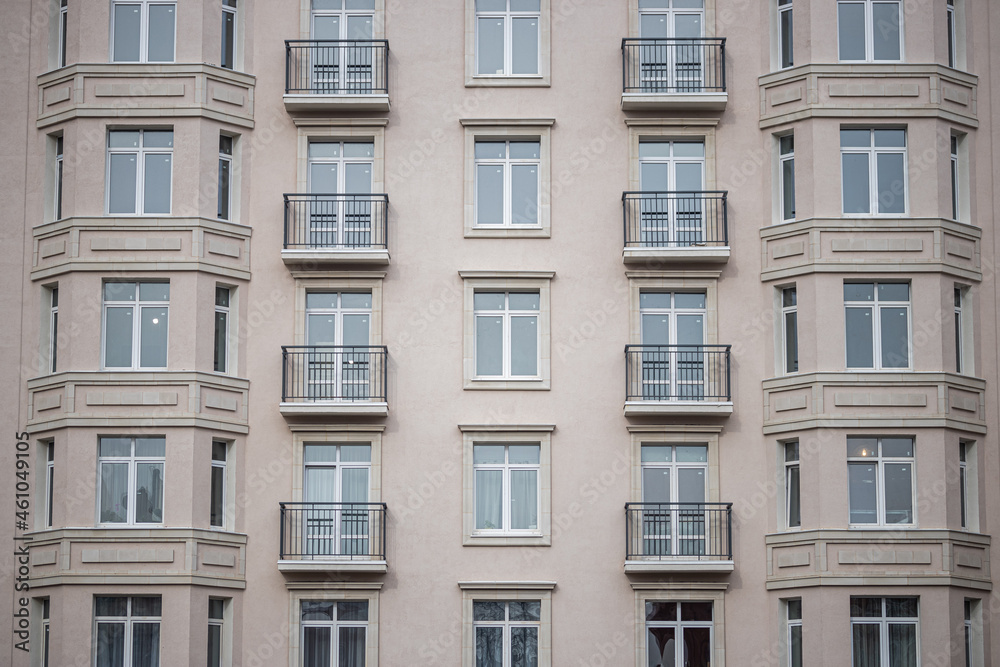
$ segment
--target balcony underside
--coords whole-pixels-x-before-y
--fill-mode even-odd
[[[279,404],[279,412],[286,417],[327,417],[350,416],[385,417],[388,415],[388,402],[339,401],[335,402],[317,402],[283,402]]]
[[[626,247],[623,252],[623,262],[627,264],[650,262],[674,262],[693,263],[697,262],[710,263],[723,263],[728,262],[730,255],[730,250],[729,246],[719,247],[703,247],[687,246],[685,247]]]
[[[698,93],[662,93],[638,92],[636,93],[622,93],[621,108],[625,111],[691,110],[722,111],[727,107],[728,93],[724,92]]]
[[[283,98],[285,107],[288,112],[328,112],[351,111],[373,111],[388,112],[390,108],[389,95],[385,94],[285,94]]]
[[[278,560],[278,570],[284,573],[304,573],[327,572],[352,573],[366,573],[383,574],[387,572],[387,562],[383,560],[355,560],[330,558],[323,560]]]
[[[388,265],[390,261],[389,251],[385,249],[312,249],[292,250],[286,249],[281,251],[281,258],[286,265],[301,268],[332,264],[375,265]]]
[[[624,570],[625,574],[649,574],[690,572],[695,573],[728,573],[734,571],[734,560],[720,560],[656,559],[652,560],[630,559],[625,561]]]
[[[626,401],[624,405],[624,413],[626,417],[639,416],[692,416],[696,415],[719,416],[730,416],[733,411],[733,402],[727,402],[665,401],[644,400],[640,401]]]

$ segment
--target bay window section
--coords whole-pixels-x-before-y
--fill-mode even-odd
[[[99,523],[104,524],[163,524],[163,512],[165,452],[165,436],[148,436],[144,437],[100,437],[98,459],[99,475]]]
[[[53,526],[54,483],[54,442],[49,441],[43,444],[46,460],[45,483],[45,512],[44,527],[49,528]]]
[[[905,215],[907,208],[907,172],[906,129],[841,129],[840,134],[842,165],[842,198],[844,215]]]
[[[783,369],[785,374],[797,373],[799,369],[798,352],[797,292],[795,286],[781,289],[782,346],[783,356]]]
[[[844,283],[845,320],[846,324],[846,365],[848,369],[866,369],[881,370],[910,368],[910,285],[906,283]]]
[[[787,221],[794,220],[796,216],[795,191],[795,168],[794,145],[794,135],[786,135],[778,138],[779,148],[780,180],[781,221]]]
[[[153,0],[130,0],[124,1],[112,0],[112,62],[118,63],[133,62],[140,63],[173,62],[175,58],[175,43],[176,3]]]
[[[231,220],[232,198],[233,166],[233,153],[234,137],[220,134],[219,145],[218,186],[217,217],[221,220]]]
[[[799,528],[801,524],[801,498],[800,475],[799,445],[798,441],[783,443],[785,492],[785,522],[786,528]]]
[[[229,364],[229,326],[231,289],[223,287],[216,287],[215,294],[214,349],[214,359],[213,368],[215,372],[224,373],[228,372]]]
[[[169,283],[151,282],[106,282],[104,286],[103,311],[103,367],[107,369],[130,369],[165,368],[167,363],[168,318],[169,312]]]
[[[171,209],[173,130],[111,130],[108,135],[106,211],[110,215],[170,215]]]
[[[838,0],[838,40],[840,61],[877,62],[898,62],[902,60],[903,43],[902,38],[902,8],[900,0]]]
[[[849,487],[850,525],[855,526],[915,525],[914,504],[914,439],[910,437],[847,437],[847,452]]]
[[[228,445],[225,441],[213,440],[211,458],[210,505],[210,526],[218,528],[226,528],[227,467]]]

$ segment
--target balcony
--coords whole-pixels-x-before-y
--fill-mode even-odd
[[[286,62],[284,103],[288,112],[375,111],[389,112],[388,79],[388,42],[384,40],[285,40]]]
[[[345,346],[322,345],[318,346],[282,346],[282,361],[283,365],[281,413],[286,416],[385,416],[389,413],[386,397],[387,350],[386,346]]]
[[[387,571],[386,554],[386,523],[387,505],[383,503],[346,502],[281,502],[280,549],[279,570],[283,572],[354,572],[383,573]]]
[[[626,361],[626,388],[625,416],[678,416],[705,415],[728,416],[733,410],[730,382],[730,345],[627,345],[625,349]]]
[[[641,503],[626,503],[626,550],[625,572],[631,574],[681,572],[732,572],[734,568],[732,549],[732,503]]]
[[[340,263],[384,265],[389,263],[387,244],[387,220],[388,198],[386,194],[284,194],[284,242],[281,259],[288,265],[316,265],[328,263]]]
[[[623,262],[628,263],[654,261],[699,262],[727,262],[729,257],[727,191],[671,192],[624,192],[622,196],[624,231]]]
[[[623,80],[622,109],[628,111],[661,110],[724,110],[727,100],[725,53],[725,38],[640,38],[622,40]]]

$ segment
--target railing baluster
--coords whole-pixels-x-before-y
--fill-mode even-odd
[[[280,556],[282,560],[386,560],[386,519],[387,507],[386,503],[352,502],[279,502],[281,518],[280,535]]]
[[[282,402],[324,402],[339,401],[386,402],[387,368],[387,346],[282,346],[283,365]]]
[[[626,357],[626,401],[717,402],[731,402],[731,370],[730,363],[731,345],[627,345],[625,349]]]
[[[388,42],[384,40],[286,40],[286,94],[311,95],[357,95],[388,94]]]
[[[706,502],[683,502],[661,503],[638,502],[626,504],[626,560],[732,560],[732,503]]]
[[[622,194],[625,248],[679,248],[702,247],[728,247],[727,191],[706,191],[690,192],[668,191],[629,191]]]

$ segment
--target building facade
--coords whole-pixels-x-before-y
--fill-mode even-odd
[[[0,527],[0,625],[12,628],[0,662],[29,666],[483,666],[980,666],[1000,660],[991,559],[992,516],[1000,511],[997,405],[996,172],[1000,5],[964,0],[489,0],[407,3],[393,0],[25,0],[3,3],[2,240],[3,490],[10,517]]]

